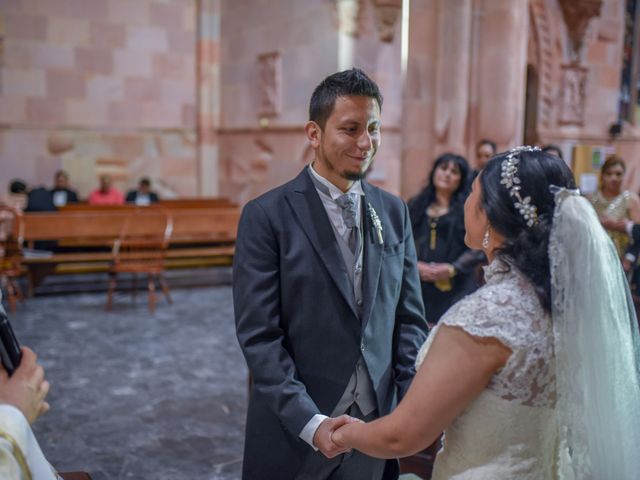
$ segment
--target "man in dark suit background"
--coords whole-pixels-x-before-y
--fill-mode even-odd
[[[327,479],[372,480],[398,478],[398,462],[374,459],[357,452],[345,452],[330,440],[333,431],[354,416],[368,421],[388,413],[407,389],[415,373],[414,362],[427,331],[416,264],[416,257],[407,207],[402,200],[365,182],[364,177],[380,144],[380,115],[382,98],[376,84],[356,68],[329,76],[313,92],[305,131],[314,153],[314,161],[293,180],[246,204],[239,225],[233,272],[233,289],[237,334],[253,380],[248,409],[243,469],[243,479]]]
[[[53,202],[57,208],[69,204],[78,202],[78,197],[76,192],[69,188],[68,174],[63,170],[59,170],[55,173],[54,180],[54,187],[51,191]]]
[[[150,178],[144,177],[140,179],[137,190],[132,190],[127,193],[125,202],[129,203],[133,203],[139,206],[147,206],[151,204],[159,201],[158,195],[151,190],[151,183]]]

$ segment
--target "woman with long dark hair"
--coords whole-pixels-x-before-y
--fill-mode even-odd
[[[418,265],[427,320],[431,326],[435,325],[448,308],[465,295],[476,289],[473,273],[473,266],[466,260],[469,249],[464,242],[464,202],[468,193],[469,166],[463,157],[450,153],[446,153],[437,158],[429,176],[427,186],[409,202],[409,208],[418,260]]]
[[[616,251],[588,201],[577,193],[571,171],[562,160],[535,147],[518,147],[493,158],[475,181],[465,205],[466,244],[471,248],[482,248],[487,254],[486,284],[450,309],[431,333],[418,358],[418,371],[408,392],[393,413],[367,424],[353,419],[330,436],[342,448],[352,447],[374,457],[392,458],[410,455],[428,446],[444,429],[446,441],[435,462],[432,480],[529,479],[637,479],[640,465],[637,449],[640,442],[640,340],[628,288]]]

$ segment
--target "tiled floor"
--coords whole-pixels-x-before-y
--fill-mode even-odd
[[[35,424],[34,430],[47,457],[59,470],[87,470],[98,480],[134,479],[139,480],[230,480],[239,478],[241,468],[247,371],[235,337],[230,285],[172,288],[173,306],[160,299],[155,316],[148,313],[145,294],[141,292],[134,307],[128,294],[117,295],[114,312],[105,313],[105,292],[39,296],[28,300],[11,319],[20,342],[32,347],[39,355],[52,387],[49,397],[52,410]],[[221,274],[211,269],[213,277]],[[208,275],[200,271],[194,275]]]

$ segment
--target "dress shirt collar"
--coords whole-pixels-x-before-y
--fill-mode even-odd
[[[313,167],[313,164],[309,165],[309,170],[315,179],[328,189],[329,195],[331,199],[335,201],[339,197],[346,193],[351,193],[355,194],[359,196],[364,196],[364,192],[362,188],[362,185],[360,180],[355,181],[348,191],[344,192],[332,183],[317,173]]]

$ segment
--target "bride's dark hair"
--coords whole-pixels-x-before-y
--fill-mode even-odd
[[[540,151],[523,151],[518,154],[517,176],[520,180],[522,198],[531,196],[531,202],[537,209],[538,222],[529,228],[525,219],[515,207],[516,200],[501,181],[502,164],[509,152],[500,153],[490,160],[480,175],[480,182],[482,189],[482,204],[492,228],[506,239],[504,243],[495,253],[497,257],[505,259],[508,264],[514,266],[531,281],[545,310],[550,311],[551,303],[550,266],[548,248],[554,208],[554,196],[549,187],[553,185],[572,189],[576,188],[573,174],[564,161],[556,156]]]

